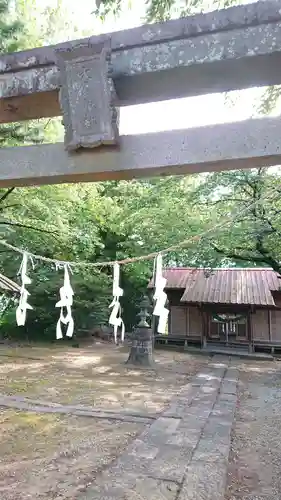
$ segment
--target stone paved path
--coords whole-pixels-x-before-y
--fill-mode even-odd
[[[237,400],[237,390],[238,372],[230,363],[228,358],[214,357],[211,364],[193,378],[192,382],[182,388],[179,396],[173,398],[169,408],[143,432],[111,466],[101,474],[79,499],[84,500],[223,500],[225,492],[231,429]]]

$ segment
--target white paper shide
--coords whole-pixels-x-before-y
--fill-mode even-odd
[[[60,300],[57,302],[55,307],[61,308],[59,320],[58,319],[56,330],[56,339],[63,339],[62,325],[67,325],[66,334],[67,337],[72,337],[74,332],[74,320],[73,320],[71,307],[73,303],[73,299],[74,293],[70,281],[69,273],[67,263],[64,266],[64,281],[63,285],[60,289]]]
[[[157,331],[160,334],[165,334],[166,332],[169,313],[169,309],[165,307],[167,302],[167,295],[164,290],[166,285],[167,281],[163,276],[163,268],[162,255],[159,254],[156,259],[155,280],[155,292],[153,298],[155,302],[155,306],[153,311],[153,315],[159,317]]]
[[[123,295],[123,289],[119,287],[120,277],[120,267],[118,263],[115,263],[113,269],[113,299],[109,307],[109,308],[113,308],[112,309],[109,320],[109,325],[113,326],[114,336],[114,340],[117,344],[118,328],[121,328],[121,341],[124,342],[125,330],[125,326],[121,316],[121,310],[120,299]]]
[[[27,275],[28,254],[24,252],[23,256],[22,261],[19,272],[21,276],[21,286],[19,304],[16,310],[16,321],[18,326],[24,326],[26,321],[27,310],[32,310],[33,308],[27,301],[30,294],[25,287],[31,283],[31,279]]]

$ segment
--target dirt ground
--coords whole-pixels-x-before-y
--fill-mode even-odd
[[[162,351],[156,351],[156,370],[133,370],[126,367],[125,362],[128,357],[128,349],[108,344],[95,345],[91,347],[82,349],[42,348],[29,348],[7,349],[0,350],[0,393],[8,395],[19,395],[35,399],[65,404],[73,403],[100,407],[98,408],[120,410],[124,408],[154,414],[162,410],[164,406],[181,386],[186,382],[188,376],[196,372],[199,367],[208,362],[206,357],[197,357],[182,353]]]
[[[156,351],[156,370],[130,370],[124,363],[129,355],[125,348],[101,344],[86,348],[36,347],[0,348],[0,395],[21,396],[32,399],[64,404],[81,404],[105,410],[113,410],[118,413],[127,410],[155,416],[167,406],[170,400],[190,378],[208,362],[208,357],[165,351]],[[80,416],[30,412],[0,407],[0,500],[24,500],[28,499],[51,500],[76,499],[105,467],[109,465],[144,428],[145,424],[138,422],[124,422]],[[275,500],[281,498],[281,362],[241,361],[233,358],[232,363],[239,368],[239,396],[232,433],[232,444],[229,460],[227,492],[225,500]]]
[[[96,474],[112,461],[142,429],[141,425],[137,424],[95,420],[83,417],[51,415],[40,415],[33,413],[18,412],[13,410],[1,410],[0,415],[0,429],[1,450],[0,473],[0,500],[51,499],[73,499],[84,490],[88,483],[92,481]]]
[[[130,370],[124,364],[128,356],[127,350],[110,345],[96,345],[85,349],[23,347],[18,349],[0,348],[0,393],[7,395],[18,395],[33,399],[59,403],[85,404],[104,409],[113,409],[117,411],[128,409],[154,415],[162,411],[172,397],[208,360],[204,357],[164,351],[156,351],[157,370]],[[0,408],[0,500],[53,499],[70,499],[75,500],[100,471],[120,454],[130,441],[144,429],[144,424],[112,421],[87,417],[53,414],[43,414]]]
[[[237,363],[240,371],[239,396],[235,421],[232,431],[232,449],[229,462],[228,489],[226,500],[276,500],[281,498],[281,476],[280,472],[281,458],[281,362],[254,362],[248,361],[244,363]]]

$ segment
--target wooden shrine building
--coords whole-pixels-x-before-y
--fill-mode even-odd
[[[165,341],[181,344],[195,344],[205,347],[210,345],[219,346],[247,347],[250,351],[257,350],[270,350],[281,349],[281,277],[270,268],[244,268],[216,269],[212,270],[191,268],[172,268],[166,270],[164,275],[167,280],[166,292],[169,300],[170,315],[168,333]]]

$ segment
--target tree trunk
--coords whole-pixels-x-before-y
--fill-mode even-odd
[[[130,352],[129,357],[126,363],[130,365],[148,367],[153,367],[154,365],[153,355],[152,340],[152,329],[143,327],[137,327],[133,333],[132,340],[132,344]]]

